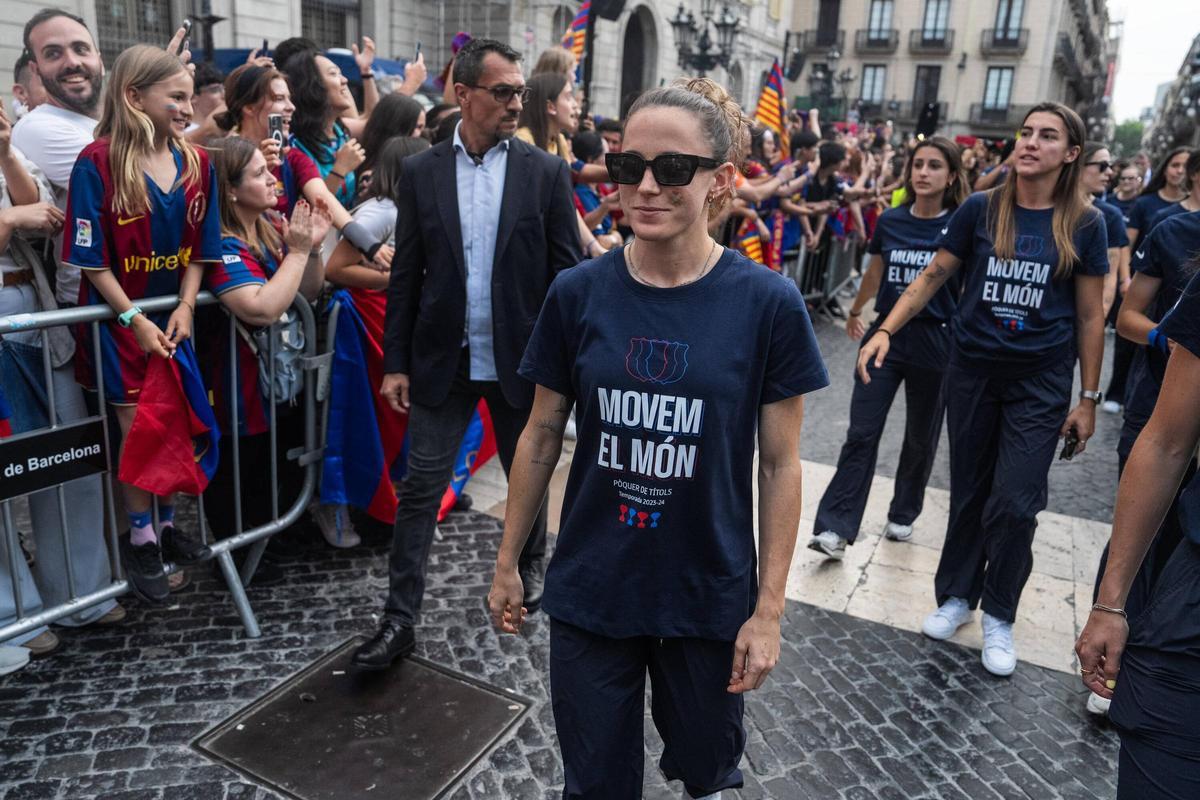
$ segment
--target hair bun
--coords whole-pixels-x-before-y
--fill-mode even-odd
[[[706,77],[682,77],[675,80],[672,85],[705,98],[716,107],[725,121],[733,145],[730,149],[729,157],[740,170],[741,167],[741,138],[751,126],[752,120],[746,116],[740,105],[723,86]]]

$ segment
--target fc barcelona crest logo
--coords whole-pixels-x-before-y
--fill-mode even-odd
[[[198,226],[203,218],[207,208],[206,196],[198,193],[190,202],[187,211],[187,223],[192,226]]]
[[[660,385],[667,385],[678,381],[683,378],[688,366],[687,355],[689,347],[686,343],[640,337],[632,337],[625,361],[626,369],[629,375],[642,382]]]

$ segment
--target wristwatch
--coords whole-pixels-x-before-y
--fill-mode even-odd
[[[1100,391],[1081,390],[1078,396],[1082,399],[1086,399],[1091,400],[1098,405],[1101,403],[1103,395]]]
[[[119,315],[117,319],[119,325],[126,328],[130,327],[134,318],[138,315],[143,313],[142,308],[134,306],[128,310]]]

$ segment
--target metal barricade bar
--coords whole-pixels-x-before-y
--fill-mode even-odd
[[[267,398],[271,454],[271,521],[250,530],[242,530],[238,424],[236,403],[238,372],[237,333],[230,313],[230,364],[233,408],[228,432],[222,431],[222,446],[232,446],[236,525],[234,535],[209,545],[229,587],[233,602],[250,639],[260,636],[260,629],[244,589],[268,538],[293,524],[307,507],[316,491],[319,460],[323,451],[317,431],[318,376],[327,390],[330,353],[317,354],[316,318],[312,306],[299,295],[291,306],[299,315],[305,339],[302,357],[298,359],[304,382],[304,447],[286,453],[303,467],[303,479],[297,499],[285,513],[279,514],[275,400],[275,358],[270,361],[271,389]],[[0,502],[0,513],[5,529],[4,541],[16,610],[16,621],[0,627],[0,643],[129,592],[129,583],[124,578],[119,552],[114,459],[109,443],[109,422],[103,380],[98,380],[98,414],[70,421],[70,425],[101,422],[104,438],[105,469],[101,476],[108,532],[107,545],[113,580],[109,585],[81,596],[77,594],[76,576],[67,528],[64,482],[35,490],[39,492],[56,488],[69,600],[32,615],[25,616],[18,560],[24,565],[9,499]],[[92,326],[93,358],[99,375],[103,364],[98,325],[117,316],[109,306],[90,306],[0,317],[0,335],[40,330],[50,426],[35,433],[63,428],[55,403],[49,334],[52,327],[87,324]],[[172,310],[179,304],[176,295],[139,300],[139,306],[147,313]],[[231,554],[235,549],[253,545],[244,566],[245,580],[238,575]],[[204,536],[207,524],[202,495],[197,498],[200,532]],[[219,300],[207,291],[197,297],[197,307],[215,305]],[[157,499],[152,506],[157,520]],[[175,565],[167,564],[167,571],[174,571]]]

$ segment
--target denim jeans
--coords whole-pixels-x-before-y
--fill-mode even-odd
[[[436,407],[412,403],[409,412],[408,432],[410,444],[408,470],[401,487],[389,563],[389,591],[384,614],[404,625],[414,625],[419,610],[425,586],[425,570],[436,527],[436,519],[441,500],[450,481],[456,456],[479,399],[487,400],[503,468],[509,474],[518,439],[528,419],[529,409],[513,408],[504,398],[499,382],[470,380],[469,360],[464,349],[459,365],[459,370],[446,400]],[[545,498],[520,558],[521,566],[543,560],[545,555],[547,505]]]
[[[77,595],[85,595],[110,585],[112,578],[105,538],[102,485],[100,476],[91,476],[63,484],[66,525],[65,537],[58,505],[58,489],[50,488],[28,495],[37,559],[31,571],[22,558],[15,567],[21,585],[24,616],[29,616],[70,599],[63,543],[70,548]],[[0,341],[0,379],[13,412],[11,423],[15,434],[49,426],[49,419],[40,335],[36,332],[8,334]],[[74,379],[72,362],[51,371],[59,423],[81,419],[87,416],[81,389]],[[40,311],[31,285],[0,288],[0,316]],[[6,548],[0,546],[0,624],[8,624],[17,620]],[[57,621],[58,625],[79,626],[93,622],[113,608],[116,602],[109,600]],[[10,641],[16,645],[41,633],[41,628]],[[0,513],[0,537],[9,535]]]

